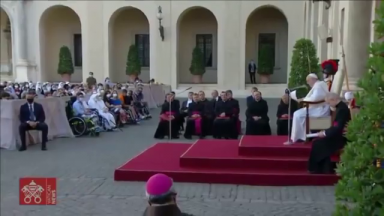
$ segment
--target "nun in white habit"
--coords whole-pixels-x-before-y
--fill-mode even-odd
[[[91,96],[88,102],[88,106],[92,109],[96,109],[98,112],[100,116],[107,120],[107,124],[104,126],[108,129],[112,129],[116,127],[116,124],[114,116],[109,112],[102,99],[101,98],[99,93],[96,93]]]
[[[307,79],[307,83],[311,88],[311,89],[305,98],[298,101],[305,101],[314,102],[324,100],[326,96],[329,91],[327,83],[323,81],[318,80],[317,75],[312,73],[307,76],[306,81]],[[292,121],[291,142],[287,142],[286,144],[289,144],[302,141],[305,141],[306,137],[306,130],[305,126],[306,116],[306,108],[302,108],[296,111],[295,110]],[[309,117],[325,117],[330,115],[330,109],[329,105],[324,102],[320,104],[309,105]]]

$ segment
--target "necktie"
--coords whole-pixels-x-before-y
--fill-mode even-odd
[[[31,121],[35,121],[36,119],[34,113],[34,111],[32,107],[32,104],[29,104],[29,106],[30,116],[29,116]]]

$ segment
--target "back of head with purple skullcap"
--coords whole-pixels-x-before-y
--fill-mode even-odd
[[[151,200],[153,199],[157,199],[169,196],[170,195],[176,195],[176,193],[173,188],[173,181],[171,178],[164,174],[156,174],[149,178],[149,179],[146,184],[146,193],[147,197]]]

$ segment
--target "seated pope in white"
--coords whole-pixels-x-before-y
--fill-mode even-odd
[[[329,91],[327,83],[318,79],[317,75],[313,74],[309,74],[306,78],[307,84],[312,88],[304,99],[300,99],[297,101],[303,101],[314,102],[324,100],[326,96]],[[306,129],[305,125],[306,117],[306,108],[302,108],[296,111],[295,111],[293,116],[292,123],[291,139],[292,143],[303,141],[305,141],[306,137]],[[325,117],[330,115],[330,107],[325,103],[309,105],[309,109],[308,112],[310,117]]]

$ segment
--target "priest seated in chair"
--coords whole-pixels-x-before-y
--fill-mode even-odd
[[[227,139],[231,139],[231,134],[233,134],[233,129],[235,128],[236,124],[233,120],[233,105],[227,98],[227,94],[225,91],[221,92],[221,101],[217,101],[217,103],[215,107],[215,119],[213,123],[213,137],[219,139],[223,138]]]
[[[319,80],[317,75],[311,72],[306,78],[307,84],[312,88],[304,99],[298,99],[298,102],[315,102],[324,100],[328,92],[329,94],[329,89],[327,83]],[[304,142],[306,139],[306,122],[307,112],[306,108],[301,108],[294,113],[292,121],[291,142],[284,143],[289,144],[300,142]],[[329,105],[325,103],[321,103],[319,104],[313,104],[309,105],[308,112],[309,117],[314,117],[316,118],[328,116],[330,115]]]
[[[269,124],[268,109],[268,105],[266,101],[262,99],[261,94],[261,92],[257,91],[256,90],[253,94],[254,101],[248,104],[248,107],[246,111],[246,135],[271,135],[271,129]]]
[[[203,124],[204,104],[199,102],[198,95],[197,93],[194,93],[192,97],[193,99],[192,103],[189,104],[187,114],[187,118],[185,131],[184,136],[187,139],[191,139],[192,135],[196,135],[203,136],[202,130],[203,126]]]
[[[311,151],[310,156],[308,162],[308,169],[310,173],[317,174],[325,174],[333,172],[333,167],[331,163],[331,156],[344,147],[347,142],[347,140],[344,134],[346,125],[350,121],[351,117],[350,109],[348,107],[344,102],[342,102],[338,94],[334,93],[328,93],[326,97],[326,103],[330,105],[331,109],[336,111],[335,118],[331,127],[323,131],[320,131],[318,134],[319,139],[317,139],[313,142]]]

